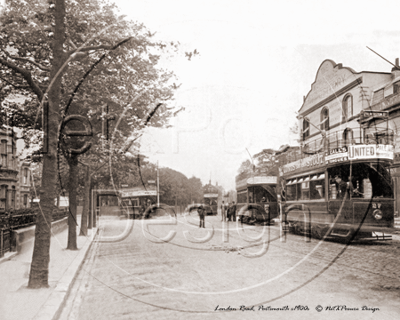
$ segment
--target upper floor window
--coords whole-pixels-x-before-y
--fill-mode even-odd
[[[7,150],[7,140],[2,140],[0,146],[1,164],[3,168],[6,168],[8,166],[7,159],[8,161]]]
[[[28,180],[29,172],[28,168],[24,168],[23,171],[23,183],[24,185],[28,184]]]
[[[351,94],[349,94],[344,97],[342,105],[342,121],[348,121],[353,115],[353,99]]]
[[[23,199],[23,204],[25,208],[27,207],[28,203],[28,195],[26,194],[24,194]]]
[[[343,133],[343,140],[346,146],[347,146],[354,143],[353,134],[353,130],[349,128],[346,128]]]
[[[305,119],[303,119],[303,122],[302,137],[304,141],[310,134],[310,126],[309,122]]]
[[[326,107],[324,107],[321,112],[320,119],[320,124],[321,130],[329,130],[329,109]]]

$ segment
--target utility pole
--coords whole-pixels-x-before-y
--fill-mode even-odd
[[[157,207],[159,207],[159,168],[158,159],[157,162]]]

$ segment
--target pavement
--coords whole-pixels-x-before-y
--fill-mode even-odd
[[[88,236],[78,236],[77,242],[78,246],[78,251],[66,250],[67,245],[68,229],[51,236],[49,275],[49,288],[33,289],[27,288],[34,243],[33,239],[24,243],[22,249],[18,254],[14,253],[8,253],[5,257],[0,260],[0,319],[3,320],[45,320],[55,319],[62,308],[70,287],[84,260],[94,238],[97,232],[96,228],[88,231]],[[79,216],[77,221],[81,222]]]

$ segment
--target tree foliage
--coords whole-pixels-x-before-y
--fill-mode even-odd
[[[78,114],[88,118],[92,124],[94,133],[90,154],[85,156],[85,160],[96,164],[100,162],[117,163],[123,158],[126,141],[130,138],[134,139],[146,125],[165,126],[173,111],[165,104],[172,99],[176,86],[172,83],[173,73],[164,70],[157,65],[161,55],[178,49],[175,43],[168,44],[153,40],[153,35],[141,24],[135,23],[117,15],[114,5],[105,0],[8,0],[0,18],[0,98],[1,108],[0,123],[8,123],[23,130],[23,136],[27,146],[38,145],[41,149],[43,141],[40,133],[42,105],[45,101],[49,101],[49,128],[48,153],[43,156],[42,188],[40,198],[43,214],[37,224],[33,258],[29,284],[30,288],[47,286],[50,237],[48,225],[56,193],[56,159],[59,155],[59,124],[67,115]],[[116,114],[111,141],[105,139],[102,124],[105,119],[104,105],[109,105],[109,112]],[[70,164],[78,165],[76,161],[72,161],[68,149],[64,147],[64,155]],[[60,190],[68,183],[60,179]]]

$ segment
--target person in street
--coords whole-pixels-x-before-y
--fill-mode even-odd
[[[224,201],[222,201],[221,208],[221,221],[225,221],[226,220],[226,216],[225,207]]]
[[[205,227],[205,210],[203,206],[204,205],[200,205],[198,209],[197,209],[199,216],[200,223],[199,228],[203,227],[204,229]]]
[[[337,185],[338,195],[338,199],[343,199],[346,193],[347,189],[347,183],[341,179],[342,178],[337,175],[336,174],[335,178],[334,178]]]
[[[226,214],[227,216],[227,221],[231,221],[231,203],[228,203]]]
[[[236,221],[236,212],[237,208],[235,202],[236,201],[232,201],[232,205],[231,210],[232,221]]]

